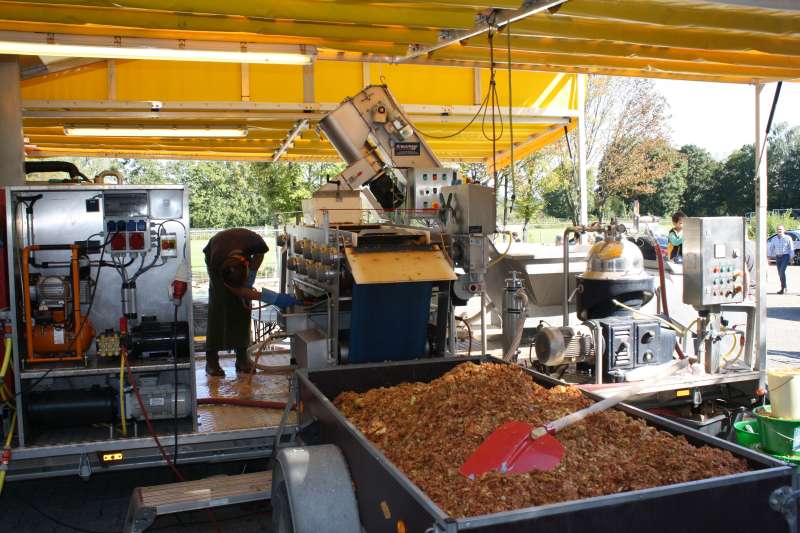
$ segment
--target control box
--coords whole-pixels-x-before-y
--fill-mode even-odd
[[[103,206],[104,228],[106,232],[108,242],[107,249],[111,254],[144,253],[148,252],[151,246],[150,229],[150,213],[149,198],[147,192],[137,191],[133,192],[116,192],[103,194]]]
[[[442,188],[441,192],[445,205],[449,205],[446,223],[446,231],[451,234],[475,234],[488,235],[496,232],[496,206],[495,189],[476,184],[459,184]]]
[[[683,302],[696,307],[703,307],[742,302],[744,298],[745,240],[746,226],[742,217],[691,217],[684,221],[683,266]]]
[[[413,201],[408,202],[408,207],[415,210],[438,209],[441,207],[441,199],[442,189],[457,182],[458,178],[458,170],[444,167],[437,168],[416,168],[412,169],[411,183],[409,200],[413,197]],[[421,213],[415,213],[416,217]],[[435,211],[430,214],[435,215]]]

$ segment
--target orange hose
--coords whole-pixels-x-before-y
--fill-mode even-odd
[[[81,326],[80,291],[78,245],[71,245],[71,262],[72,284],[73,316],[73,329],[76,357],[82,357],[83,353],[83,347],[79,337]]]

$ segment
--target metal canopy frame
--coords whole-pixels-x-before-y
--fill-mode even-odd
[[[760,100],[764,82],[800,79],[800,4],[792,0],[574,0],[559,2],[499,0],[484,4],[477,0],[440,0],[424,3],[413,0],[398,0],[391,10],[376,0],[359,0],[342,4],[309,0],[275,0],[265,3],[231,0],[221,3],[210,0],[177,0],[169,3],[169,10],[156,0],[120,0],[112,5],[94,0],[51,2],[44,0],[7,1],[0,4],[0,30],[42,33],[45,38],[60,32],[78,35],[183,40],[193,39],[314,46],[319,60],[364,62],[393,63],[402,59],[415,64],[480,67],[490,66],[487,20],[514,22],[503,29],[511,32],[512,69],[546,72],[582,73],[754,84],[756,97],[756,153],[767,143],[763,133]],[[758,349],[761,357],[766,358],[766,158],[756,170],[757,203]],[[586,222],[585,143],[579,127],[580,221]],[[19,113],[3,108],[1,140],[18,142]],[[272,157],[286,139],[284,135],[263,154],[233,153],[210,155],[246,159]],[[160,155],[193,159],[199,152],[170,152],[161,148]],[[18,184],[22,179],[14,164],[2,180]],[[284,116],[290,123],[283,132],[307,116],[297,116],[306,109]],[[141,157],[153,151],[152,145],[130,151],[128,155]],[[99,147],[90,155],[119,154],[114,149]],[[313,159],[334,158],[333,154],[317,152]],[[30,153],[41,156],[54,155],[45,149]],[[31,113],[46,113],[54,110],[25,110]],[[570,118],[570,124],[581,124],[580,118]],[[470,160],[468,150],[462,159]]]

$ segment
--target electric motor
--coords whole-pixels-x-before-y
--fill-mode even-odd
[[[189,387],[183,384],[177,385],[177,414],[175,410],[175,400],[176,388],[174,384],[147,385],[144,381],[140,385],[138,392],[150,419],[155,420],[162,419],[183,418],[188,416],[191,412],[190,402],[191,398]],[[126,397],[126,418],[131,418],[137,420],[144,420],[144,414],[134,392],[127,392]]]
[[[544,327],[537,335],[535,341],[536,354],[539,362],[546,366],[555,366],[565,364],[594,361],[596,352],[591,329],[585,325],[571,327]]]

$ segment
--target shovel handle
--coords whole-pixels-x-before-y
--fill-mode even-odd
[[[651,380],[647,380],[639,382],[620,393],[595,403],[588,407],[570,414],[546,424],[543,428],[545,432],[552,435],[593,415],[609,409],[633,396],[660,379],[670,376],[679,370],[688,366],[688,359],[680,359],[669,364]],[[539,438],[543,433],[542,428],[535,428],[531,434],[531,438]]]

